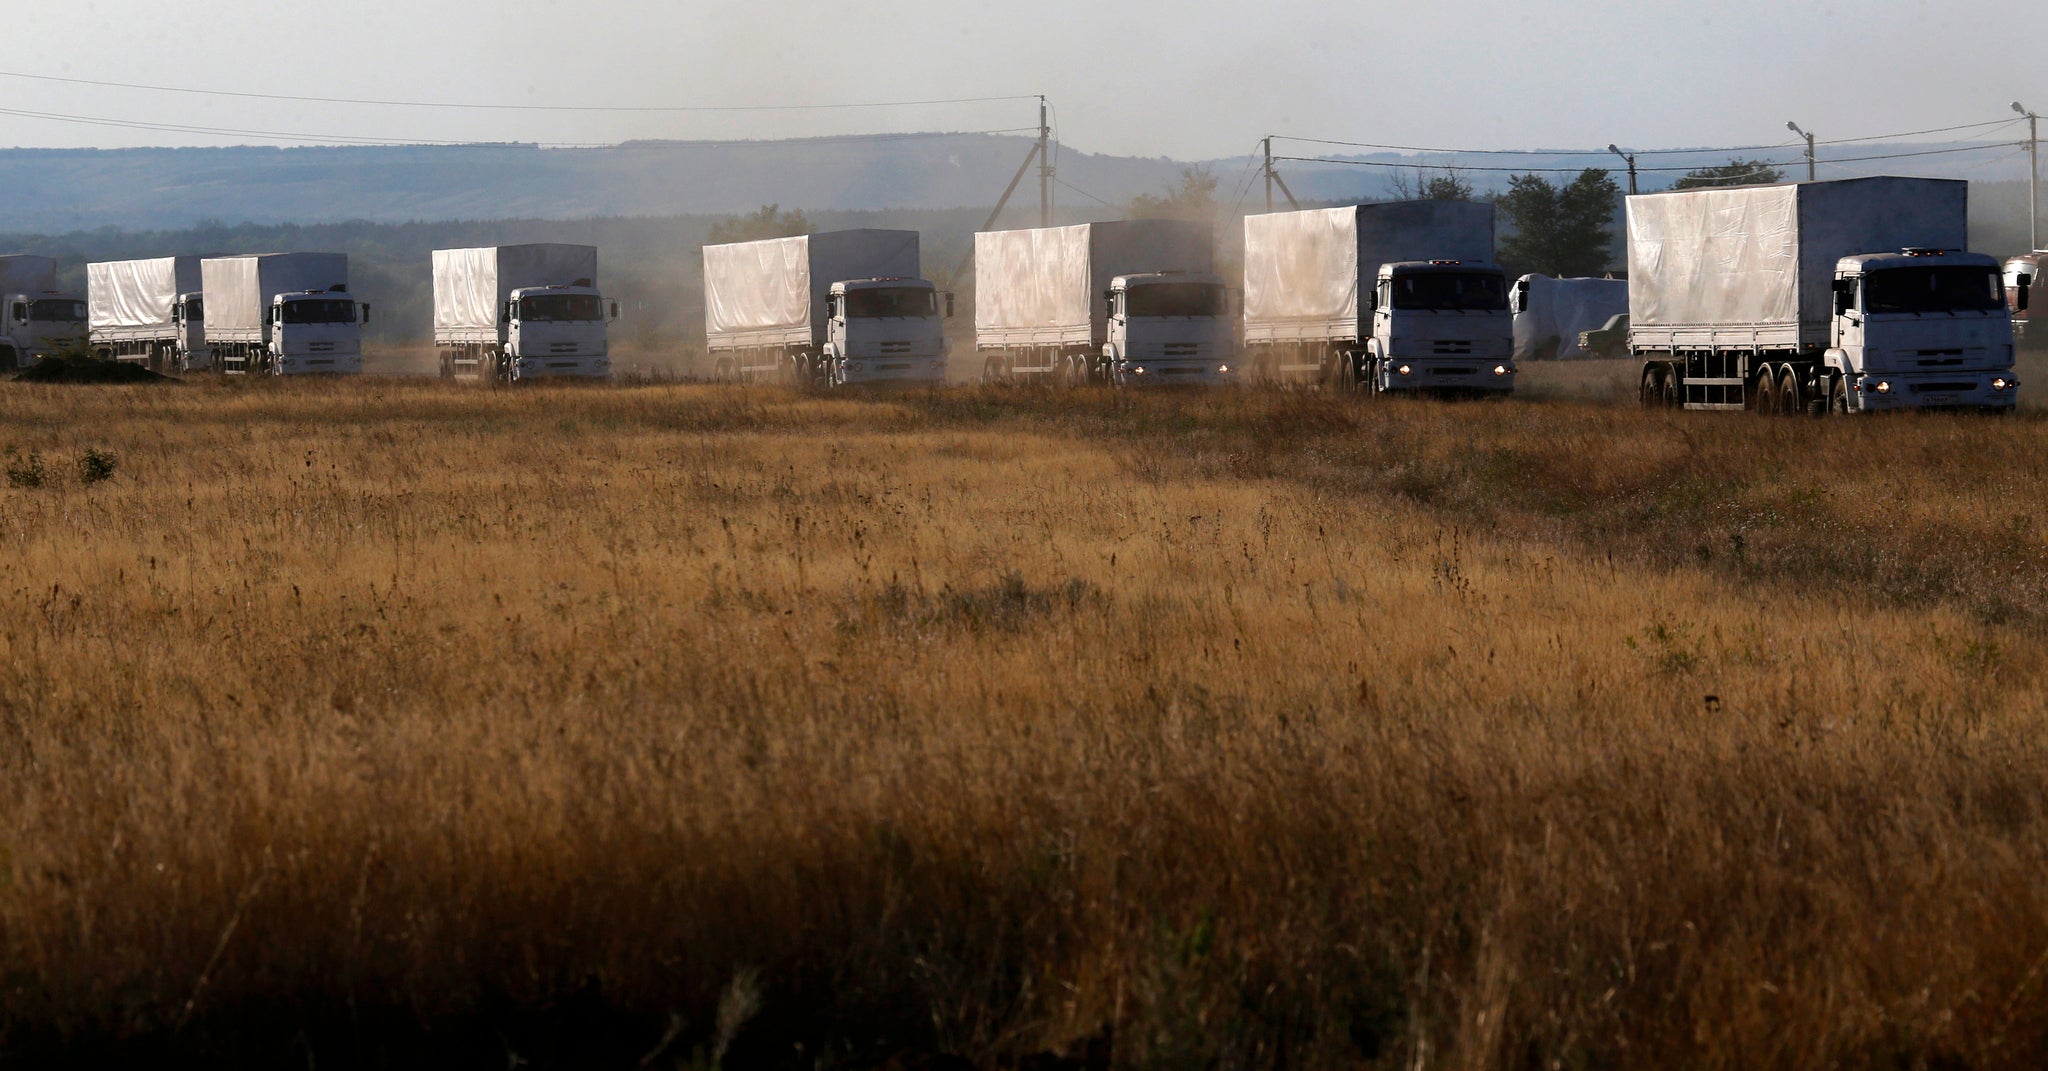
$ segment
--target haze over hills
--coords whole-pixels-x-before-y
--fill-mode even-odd
[[[808,210],[923,210],[992,205],[1025,159],[1033,140],[1018,135],[934,134],[742,142],[634,142],[606,148],[543,148],[532,145],[394,146],[0,150],[0,232],[46,234],[111,227],[127,230],[179,229],[205,221],[314,224],[350,221],[537,219],[725,214],[771,203]],[[1377,153],[1344,158],[1404,165],[1397,168],[1283,161],[1287,185],[1304,201],[1388,199],[1395,179],[1413,167],[1455,167],[1482,192],[1506,184],[1503,169],[1620,169],[1621,161],[1609,154],[1562,152],[1542,155],[1416,154]],[[1188,162],[1090,153],[1056,145],[1054,200],[1068,209],[1112,208],[1175,183]],[[2008,180],[2024,178],[2025,161],[2002,144],[1976,152],[1824,166],[1823,175],[1898,173]],[[1254,158],[1235,157],[1196,162],[1216,174],[1225,203],[1264,207]],[[1708,150],[1692,155],[1643,157],[1642,189],[1667,185],[1673,174],[1646,169],[1726,162],[1726,151]],[[1822,160],[1872,155],[1870,145],[1824,148]],[[1020,183],[1014,205],[1037,207],[1036,174]],[[1293,143],[1275,148],[1284,155],[1319,156],[1329,147]],[[1796,150],[1749,154],[1775,160],[1798,160]],[[1886,145],[1882,152],[1913,152],[1918,146]]]

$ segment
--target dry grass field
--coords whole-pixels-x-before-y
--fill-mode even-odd
[[[1353,405],[1304,394],[1121,395],[995,389],[841,399],[706,385],[500,391],[409,381],[0,389],[0,1063],[204,1062],[211,1066],[1438,1068],[2041,1068],[2048,1054],[2048,419],[1765,420],[1601,405],[1594,372],[1519,402]]]

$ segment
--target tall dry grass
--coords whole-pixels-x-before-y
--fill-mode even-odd
[[[938,1052],[986,1065],[1164,1067],[2040,1067],[2048,1058],[2048,836],[2041,480],[2048,425],[2036,420],[1763,421],[1562,404],[1341,406],[1310,395],[1109,395],[974,391],[839,400],[718,387],[495,391],[372,381],[163,389],[10,387],[0,398],[10,468],[43,458],[44,482],[0,495],[0,1052],[16,1060],[203,1059],[218,1065],[927,1066]],[[118,459],[113,479],[86,484],[77,462],[90,449]]]

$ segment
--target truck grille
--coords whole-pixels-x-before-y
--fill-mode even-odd
[[[1467,367],[1443,367],[1430,369],[1430,375],[1447,377],[1458,376],[1469,376],[1475,373],[1475,369]]]
[[[1913,385],[1912,390],[1916,393],[1944,393],[1963,392],[1975,390],[1978,384],[1974,382],[1928,382]]]
[[[332,352],[334,348],[334,343],[330,342],[313,342],[309,344],[309,352]]]
[[[1436,355],[1469,355],[1472,351],[1472,342],[1468,340],[1434,340],[1432,353]]]
[[[1195,356],[1199,351],[1199,343],[1168,343],[1163,346],[1163,356],[1168,357],[1188,357]]]
[[[893,355],[908,355],[911,350],[911,343],[907,341],[889,341],[880,343],[879,348],[879,353],[884,356]]]
[[[558,342],[550,344],[550,354],[575,354],[578,348],[577,344],[573,342]]]

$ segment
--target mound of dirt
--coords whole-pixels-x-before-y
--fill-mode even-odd
[[[52,354],[14,377],[17,381],[52,384],[137,384],[174,383],[179,381],[137,364],[102,360],[90,357]]]

